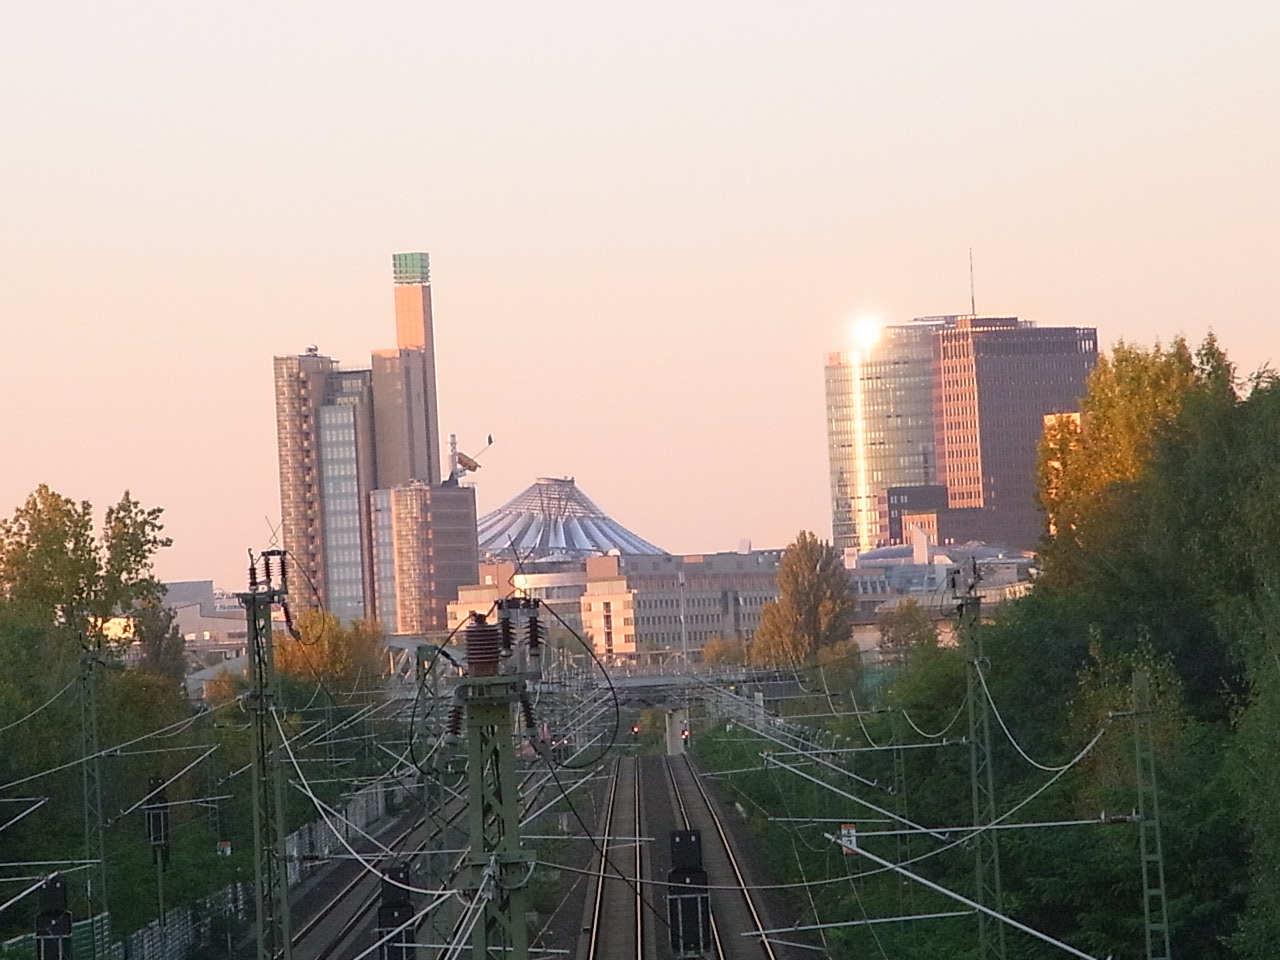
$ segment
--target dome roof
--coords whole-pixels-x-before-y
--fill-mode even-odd
[[[539,478],[528,488],[501,507],[485,515],[478,521],[478,539],[482,557],[530,561],[603,555],[612,552],[623,554],[660,555],[666,552],[635,535],[608,516],[577,488],[572,478]]]

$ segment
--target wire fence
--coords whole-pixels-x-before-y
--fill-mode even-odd
[[[211,943],[219,918],[242,923],[251,919],[255,908],[253,883],[239,882],[223,888],[189,906],[169,908],[163,926],[158,920],[119,940],[112,935],[109,913],[72,923],[72,955],[78,960],[183,960],[195,946]],[[307,823],[286,839],[288,885],[295,886],[322,867],[331,854],[344,851],[341,839],[324,819]],[[400,788],[380,783],[360,791],[349,799],[335,825],[350,836],[386,817],[390,801]],[[0,943],[0,960],[38,960],[38,945],[33,932]],[[232,925],[222,924],[228,934]]]

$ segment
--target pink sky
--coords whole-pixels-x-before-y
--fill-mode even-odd
[[[0,382],[0,514],[7,515],[39,482],[103,508],[128,488],[147,505],[162,505],[175,546],[157,564],[160,576],[241,586],[244,549],[265,546],[278,513],[270,357],[313,345],[355,367],[393,340],[390,253],[422,249],[432,253],[442,427],[472,452],[494,434],[477,480],[481,511],[495,508],[540,475],[575,476],[586,493],[639,536],[679,553],[786,544],[801,527],[829,536],[822,380],[823,353],[845,346],[851,319],[869,312],[889,322],[968,309],[968,248],[974,248],[978,311],[1098,328],[1102,344],[1203,337],[1211,327],[1243,370],[1280,360],[1280,57],[1280,6],[1272,3],[770,4],[739,1],[696,4],[185,4],[35,5],[0,10],[0,328],[8,370]]]

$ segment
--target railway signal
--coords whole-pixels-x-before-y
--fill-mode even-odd
[[[381,960],[410,960],[414,955],[414,929],[411,922],[414,912],[408,889],[410,876],[408,863],[394,861],[384,868],[380,897],[381,902],[377,912],[376,933],[377,940],[381,942],[380,951]]]
[[[699,830],[681,830],[671,832],[670,842],[672,870],[668,874],[668,919],[671,949],[676,958],[702,958],[711,947],[710,901],[707,889],[708,877],[702,865],[701,834]]]
[[[66,880],[55,874],[45,881],[39,890],[40,912],[36,915],[35,928],[38,960],[71,960],[72,917],[67,908]]]

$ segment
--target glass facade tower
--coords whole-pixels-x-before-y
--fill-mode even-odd
[[[1095,328],[1041,327],[1016,317],[976,317],[956,315],[924,318],[884,328],[850,352],[828,354],[825,372],[833,543],[838,549],[864,551],[906,538],[902,514],[922,510],[945,494],[945,506],[929,508],[940,532],[948,528],[960,540],[975,537],[1017,549],[1033,549],[1044,526],[1035,501],[1034,472],[1043,416],[1076,410],[1098,350]],[[898,503],[887,502],[891,487]]]
[[[876,339],[851,352],[828,354],[825,371],[827,419],[834,546],[838,549],[856,548],[859,552],[874,548],[880,540],[878,499],[887,487],[927,485],[936,482],[932,373],[934,355],[933,339],[938,321],[922,321],[883,328]]]

